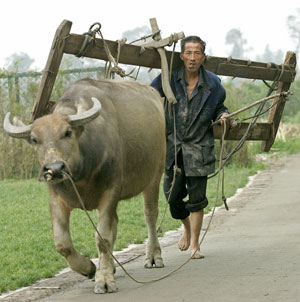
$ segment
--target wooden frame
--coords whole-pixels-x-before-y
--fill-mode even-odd
[[[211,71],[218,75],[272,81],[280,77],[277,93],[285,92],[289,90],[291,84],[294,80],[296,73],[296,54],[293,52],[287,52],[283,65],[278,65],[265,63],[216,57],[208,57],[204,65],[206,69]],[[80,50],[84,40],[85,36],[70,33],[72,22],[64,20],[57,29],[43,74],[31,117],[31,121],[46,114],[49,104],[49,100],[60,64],[64,53],[76,55]],[[247,140],[258,140],[262,141],[261,147],[263,151],[269,151],[274,142],[284,108],[285,104],[285,100],[281,97],[273,100],[274,105],[269,114],[267,123],[257,123],[248,136]],[[161,68],[160,57],[156,49],[145,48],[135,45],[126,44],[122,47],[119,59],[119,63],[154,68]],[[87,47],[83,56],[98,59],[107,60],[102,39],[95,39],[95,43]],[[238,127],[229,129],[226,140],[239,140],[245,132],[249,124],[247,123],[241,123]],[[117,56],[118,43],[113,41],[105,40],[113,56]],[[178,52],[174,52],[173,69],[178,68],[182,63]],[[222,134],[221,126],[214,125],[214,134],[216,139],[220,138]],[[170,62],[171,52],[167,51],[166,54],[168,62]]]

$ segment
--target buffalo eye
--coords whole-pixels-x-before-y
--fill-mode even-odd
[[[31,143],[36,145],[37,144],[39,143],[37,139],[35,137],[31,136],[30,139]]]
[[[65,132],[65,137],[68,138],[72,136],[72,131],[73,130],[69,129]]]

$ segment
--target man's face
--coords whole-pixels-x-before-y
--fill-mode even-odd
[[[197,72],[204,61],[206,55],[202,53],[201,44],[196,42],[186,42],[185,44],[185,48],[184,53],[180,53],[180,57],[184,63],[185,67],[185,69],[189,72]]]

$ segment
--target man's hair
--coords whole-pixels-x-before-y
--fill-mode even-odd
[[[184,53],[185,47],[185,43],[189,42],[200,43],[201,45],[201,49],[203,54],[205,53],[206,43],[207,42],[205,42],[198,36],[188,36],[184,38],[181,41],[181,53]]]

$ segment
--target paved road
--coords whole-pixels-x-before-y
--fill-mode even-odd
[[[290,157],[270,169],[263,171],[255,177],[252,184],[231,200],[229,213],[222,209],[217,211],[213,224],[203,244],[202,251],[207,257],[202,260],[192,260],[178,272],[161,281],[144,285],[135,283],[126,276],[121,270],[117,267],[116,279],[119,291],[113,294],[97,295],[93,293],[93,281],[85,280],[38,301],[43,302],[57,302],[128,301],[132,302],[163,301],[201,301],[218,302],[265,301],[300,302],[300,155]],[[146,280],[158,277],[172,270],[187,259],[189,252],[179,252],[174,242],[163,249],[165,268],[148,270],[143,268],[143,257],[139,257],[125,265],[128,271],[133,274],[135,278]]]

